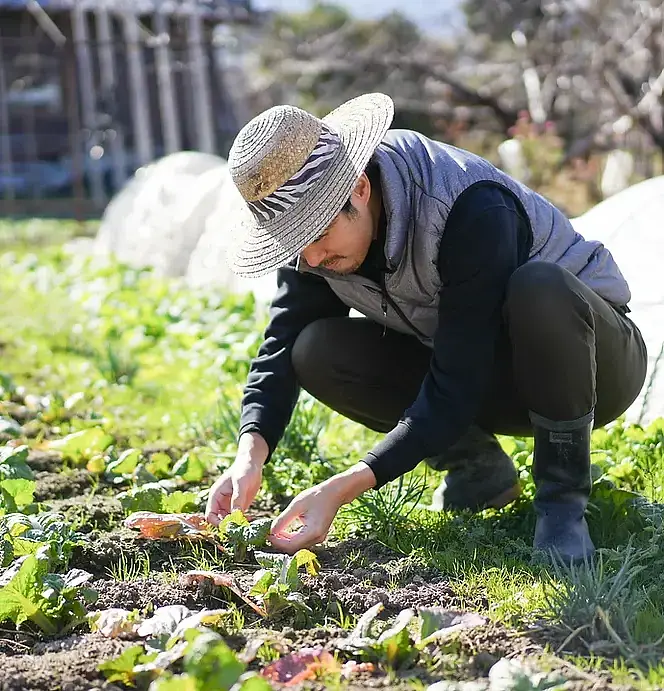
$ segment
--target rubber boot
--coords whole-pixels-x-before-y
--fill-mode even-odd
[[[448,470],[447,475],[434,492],[430,509],[459,511],[466,510],[479,511],[488,507],[501,508],[518,498],[521,491],[518,481],[518,476],[512,460],[503,450],[495,436],[473,425],[463,437],[445,453],[426,460],[427,464],[435,470]]]
[[[591,488],[590,440],[593,423],[593,413],[572,421],[553,421],[531,412],[530,416],[534,430],[534,452],[533,477],[536,488],[534,506],[537,517],[533,547],[568,565],[589,560],[596,551],[590,537],[585,515]]]

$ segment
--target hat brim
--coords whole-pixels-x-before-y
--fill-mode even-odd
[[[240,276],[255,278],[263,276],[284,265],[301,252],[325,230],[338,214],[350,196],[359,178],[391,125],[394,114],[393,100],[385,94],[371,93],[353,99],[343,104],[321,119],[337,132],[341,141],[339,151],[326,172],[312,189],[288,210],[281,213],[273,220],[263,223],[258,223],[245,204],[241,206],[229,230],[228,261],[233,272]]]

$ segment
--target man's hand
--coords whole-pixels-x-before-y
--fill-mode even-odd
[[[365,463],[358,463],[350,469],[300,493],[273,523],[271,532],[268,539],[274,547],[289,554],[293,554],[301,549],[324,541],[337,512],[342,505],[350,502],[365,491],[375,485],[375,475]],[[296,519],[301,525],[297,531],[289,533],[288,528]]]
[[[255,433],[248,433],[242,435],[239,441],[237,454],[233,463],[219,478],[213,485],[209,494],[205,514],[208,521],[214,525],[218,524],[225,516],[234,510],[239,509],[246,513],[252,503],[260,487],[262,478],[262,469],[268,454],[268,447],[263,437]]]

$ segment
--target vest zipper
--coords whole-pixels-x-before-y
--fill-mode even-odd
[[[387,324],[387,305],[388,303],[394,310],[402,321],[420,337],[429,341],[429,338],[408,319],[403,312],[387,293],[385,281],[385,273],[381,273],[381,281],[382,305],[383,314],[385,321],[383,336],[385,336]]]

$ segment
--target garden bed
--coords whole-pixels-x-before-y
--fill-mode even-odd
[[[240,395],[252,355],[258,346],[266,314],[249,298],[233,299],[213,291],[194,292],[144,273],[43,248],[37,256],[21,252],[0,258],[0,288],[9,298],[0,308],[1,375],[0,380],[0,533],[3,587],[0,591],[0,690],[150,689],[157,691],[282,688],[294,678],[308,688],[457,690],[540,689],[655,689],[664,687],[664,600],[661,502],[664,498],[664,423],[643,427],[616,423],[593,434],[595,482],[588,516],[601,567],[567,574],[544,563],[530,549],[533,527],[530,439],[500,439],[521,473],[523,498],[504,510],[466,516],[430,511],[427,504],[440,477],[420,467],[401,480],[354,502],[339,513],[328,541],[301,555],[288,567],[261,538],[237,548],[244,518],[238,515],[220,531],[206,526],[203,536],[168,532],[154,539],[143,536],[126,518],[140,512],[197,514],[203,510],[210,485],[232,460]],[[354,463],[378,438],[303,396],[280,447],[265,470],[263,487],[249,517],[253,521],[275,517],[299,491]],[[179,631],[182,620],[208,609],[215,613]],[[150,617],[169,611],[170,621],[153,630]],[[125,609],[112,627],[99,613]]]

